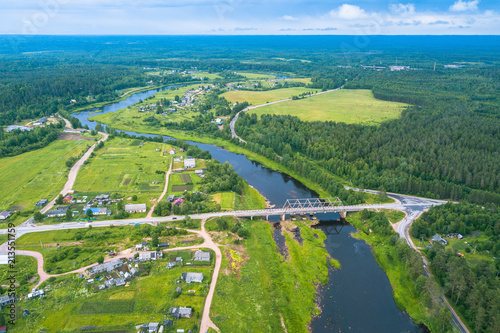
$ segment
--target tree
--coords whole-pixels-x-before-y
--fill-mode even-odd
[[[34,213],[33,217],[36,223],[37,222],[41,222],[43,220],[44,216],[43,214],[42,214],[38,211]]]
[[[104,255],[103,257],[102,255],[98,257],[97,260],[98,263],[101,264],[104,262]]]
[[[135,201],[133,202],[137,201],[138,198],[137,195],[134,194],[132,197],[132,201]]]
[[[387,199],[387,194],[385,188],[382,186],[380,186],[378,190],[378,195],[380,199],[381,200],[383,201]]]
[[[63,203],[63,198],[62,194],[59,194],[59,195],[56,200],[55,203],[59,205]]]
[[[93,217],[93,213],[91,209],[87,209],[86,214],[86,215],[89,219]]]
[[[65,216],[66,214],[66,219],[68,220],[72,220],[73,216],[73,214],[70,208],[69,207],[66,211]]]

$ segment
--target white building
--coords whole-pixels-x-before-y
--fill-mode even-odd
[[[131,213],[137,213],[146,212],[147,206],[146,208],[146,204],[126,204],[125,207],[125,211]]]
[[[194,158],[188,158],[190,159],[185,159],[184,162],[184,168],[187,169],[195,168],[196,164],[196,163]]]

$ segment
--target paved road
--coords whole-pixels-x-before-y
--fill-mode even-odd
[[[246,141],[240,138],[236,133],[234,127],[240,113],[243,112],[254,109],[266,106],[284,102],[288,101],[292,101],[292,98],[287,98],[289,99],[284,99],[267,103],[254,106],[250,106],[237,113],[233,118],[230,123],[230,127],[232,136],[233,138],[237,138],[241,141],[239,142],[245,142],[246,144]],[[342,89],[343,89],[344,85],[340,87],[335,89],[323,91],[306,96],[309,97],[323,94],[328,93]]]
[[[103,136],[100,140],[90,147],[87,151],[73,166],[70,170],[68,175],[68,179],[60,193],[44,207],[39,211],[43,214],[50,210],[54,205],[57,198],[60,194],[64,196],[65,195],[71,192],[75,182],[79,170],[86,160],[88,159],[98,143],[107,140],[109,134],[98,132]]]

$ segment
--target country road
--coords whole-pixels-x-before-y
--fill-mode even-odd
[[[48,203],[45,207],[40,210],[40,213],[44,214],[51,209],[54,205],[56,200],[59,195],[65,195],[71,192],[75,182],[79,170],[87,160],[90,156],[94,150],[97,144],[103,141],[107,140],[109,135],[107,133],[99,132],[103,137],[97,142],[90,147],[87,151],[73,166],[70,170],[68,175],[68,179],[63,188],[57,196]]]
[[[151,208],[146,217],[147,218],[151,218],[155,208],[158,203],[161,202],[161,201],[166,194],[168,189],[169,179],[170,174],[172,169],[173,163],[173,159],[172,159],[168,170],[166,173],[166,177],[164,189],[160,196],[156,202]]]
[[[240,113],[243,112],[262,107],[279,103],[290,101],[292,101],[292,98],[287,98],[289,99],[284,99],[271,102],[254,106],[250,106],[242,110],[236,114],[233,118],[230,123],[230,127],[232,136],[232,138],[237,138],[241,141],[239,142],[245,142],[246,144],[246,141],[242,139],[236,134],[235,129],[235,124],[238,118]],[[332,92],[342,89],[345,86],[341,86],[341,87],[334,89],[319,92],[306,96],[305,98]]]

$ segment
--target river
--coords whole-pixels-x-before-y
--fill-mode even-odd
[[[317,226],[327,234],[325,245],[330,255],[340,261],[343,268],[339,270],[329,269],[329,284],[319,288],[318,298],[322,313],[311,321],[311,331],[317,333],[324,332],[403,332],[420,333],[425,331],[414,323],[410,317],[396,306],[388,278],[376,262],[369,246],[364,242],[350,236],[355,230],[351,225],[342,225],[331,220],[337,220],[339,216],[334,214],[326,214],[318,217],[322,223]],[[232,165],[237,173],[269,200],[271,204],[282,205],[288,198],[311,198],[319,195],[291,177],[264,167],[260,164],[249,160],[243,155],[239,155],[213,145],[187,141],[210,152],[213,158],[223,163],[227,161]],[[129,106],[159,91],[155,89],[132,95],[125,100],[97,109],[86,110],[74,115],[85,125],[93,129],[96,123],[87,119],[95,115],[116,111]],[[155,137],[155,135],[125,131],[129,134]],[[279,238],[280,230],[276,228],[275,237]]]

